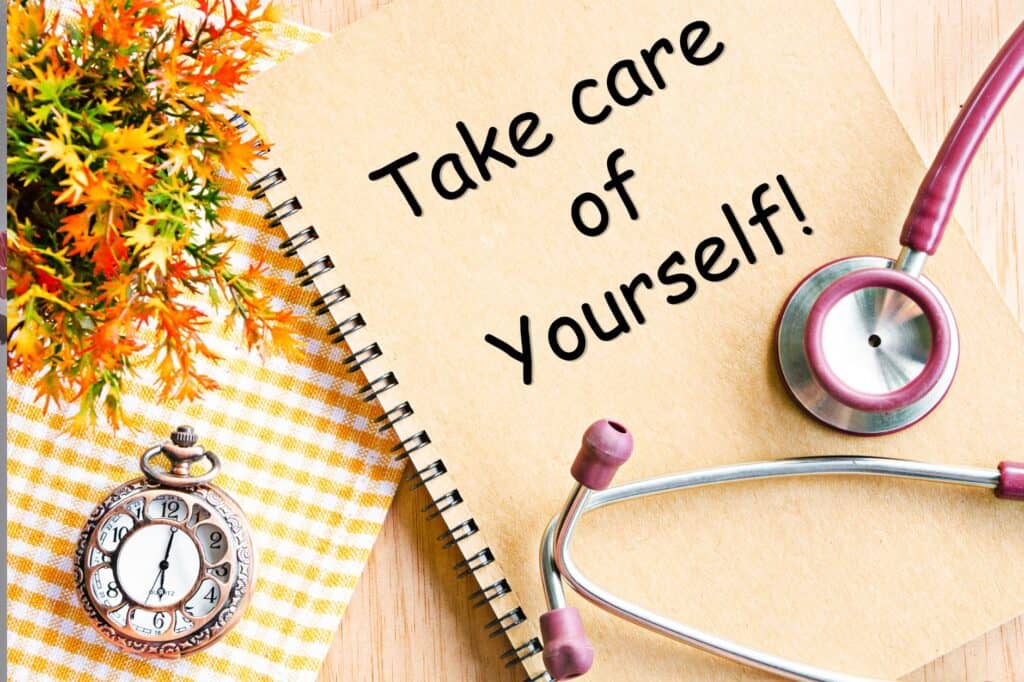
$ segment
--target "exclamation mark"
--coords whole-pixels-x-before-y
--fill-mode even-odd
[[[804,222],[806,216],[792,191],[787,181],[783,175],[779,174],[776,178],[782,191],[794,214],[798,221]],[[808,236],[813,234],[813,228],[807,224],[802,227],[803,233]]]

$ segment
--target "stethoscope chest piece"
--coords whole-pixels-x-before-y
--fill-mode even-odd
[[[959,346],[957,328],[949,303],[922,273],[926,259],[936,253],[968,166],[983,138],[1011,93],[1024,76],[1024,23],[1021,24],[996,56],[964,104],[918,189],[902,228],[899,241],[903,248],[897,261],[879,257],[853,257],[824,265],[799,284],[784,306],[776,334],[778,361],[783,379],[798,402],[820,421],[850,433],[867,435],[888,433],[910,426],[930,413],[946,395],[958,366]]]
[[[793,292],[784,307],[777,326],[777,350],[780,373],[793,395],[811,414],[827,424],[847,432],[869,435],[892,432],[912,425],[931,412],[947,393],[956,372],[959,350],[957,327],[950,305],[935,286],[921,274],[911,275],[898,268],[895,261],[881,257],[853,257],[829,263],[811,274]]]

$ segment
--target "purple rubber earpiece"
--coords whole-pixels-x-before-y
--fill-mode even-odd
[[[594,659],[594,650],[585,634],[581,618],[577,608],[564,607],[547,612],[540,616],[540,625],[543,643],[543,660],[548,673],[556,680],[572,679],[583,675],[590,670]]]
[[[996,490],[996,495],[1002,499],[1024,500],[1024,463],[1005,461],[999,464],[1000,480]]]
[[[592,424],[584,433],[580,449],[571,467],[571,475],[582,485],[593,490],[602,490],[608,487],[619,467],[629,459],[633,448],[633,438],[626,428],[616,421],[602,419]]]

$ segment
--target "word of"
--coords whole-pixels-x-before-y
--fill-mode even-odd
[[[571,218],[576,229],[586,236],[595,237],[600,235],[607,229],[609,222],[609,212],[604,200],[598,195],[592,192],[583,192],[574,199],[571,208]],[[607,191],[615,190],[623,204],[630,219],[636,221],[639,215],[635,205],[625,187],[625,181],[635,176],[635,172],[631,170],[620,171],[617,167],[617,163],[625,153],[623,149],[619,148],[610,153],[606,161],[606,165],[610,180],[603,185],[603,189]],[[588,205],[593,207],[597,210],[598,219],[595,224],[588,224],[583,215],[583,208]]]

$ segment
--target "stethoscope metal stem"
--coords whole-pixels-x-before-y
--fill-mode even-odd
[[[572,559],[570,542],[578,522],[585,513],[612,504],[646,496],[738,481],[810,475],[864,475],[894,477],[996,489],[1000,482],[1000,471],[992,469],[927,463],[895,459],[854,456],[827,456],[756,462],[718,467],[642,480],[598,491],[576,484],[562,510],[549,525],[541,545],[540,562],[546,598],[551,609],[562,609],[566,605],[563,580],[584,598],[600,608],[642,627],[716,655],[790,679],[820,682],[865,682],[866,678],[828,671],[786,659],[709,634],[661,616],[617,596],[595,584],[584,575]]]
[[[559,531],[564,525],[570,510],[576,508],[579,502],[586,503],[590,496],[591,491],[576,482],[569,496],[561,511],[550,522],[543,537],[540,555],[540,567],[545,597],[550,609],[562,608],[566,606],[565,592],[558,569],[554,562],[554,543]]]
[[[895,262],[895,269],[900,270],[913,277],[920,278],[929,254],[925,252],[915,250],[908,246],[904,246],[901,251]]]

